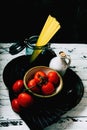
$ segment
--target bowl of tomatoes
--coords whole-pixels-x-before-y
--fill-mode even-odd
[[[29,93],[36,97],[41,98],[48,98],[52,97],[56,95],[62,90],[63,86],[63,80],[61,76],[58,72],[53,69],[49,68],[51,67],[43,66],[36,66],[31,68],[25,73],[25,74],[23,79],[25,88],[26,88]]]

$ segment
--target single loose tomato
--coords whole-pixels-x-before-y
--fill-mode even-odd
[[[33,97],[27,93],[25,92],[23,92],[19,94],[18,97],[18,101],[20,105],[21,106],[25,108],[30,107],[28,106],[32,105],[33,101]]]
[[[47,77],[45,73],[46,72],[41,71],[37,71],[34,76],[34,80],[35,79],[37,83],[40,83],[44,81]]]
[[[47,74],[48,80],[48,81],[52,82],[54,84],[58,84],[60,80],[60,79],[58,75],[55,71],[51,71]]]
[[[49,95],[53,93],[55,91],[55,87],[54,86],[51,82],[47,82],[47,83],[43,85],[41,89],[43,94],[45,95]]]
[[[19,113],[21,110],[19,103],[17,98],[16,98],[12,100],[11,103],[12,108],[15,112]]]
[[[22,90],[24,86],[23,80],[19,79],[20,80],[15,81],[12,87],[12,90],[16,93],[20,93]]]
[[[29,80],[28,84],[28,88],[34,92],[39,93],[40,91],[39,86],[38,88],[37,83],[35,79],[30,79],[32,80]]]

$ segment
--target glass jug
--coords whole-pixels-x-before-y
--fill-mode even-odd
[[[20,43],[13,44],[10,48],[9,51],[10,49],[9,53],[13,55],[18,53],[24,49],[25,49],[25,55],[30,57],[32,54],[34,50],[42,49],[42,51],[39,55],[35,60],[33,64],[32,62],[32,66],[39,65],[44,65],[48,66],[49,65],[49,61],[52,60],[50,59],[56,56],[56,54],[52,49],[50,46],[51,43],[48,43],[44,46],[38,46],[38,47],[35,45],[37,41],[38,37],[38,35],[35,35],[30,37],[25,39],[24,42]]]
[[[40,50],[41,49],[42,50],[38,57],[36,58],[33,64],[38,65],[47,65],[48,67],[49,62],[51,59],[52,58],[56,56],[55,52],[54,52],[50,46],[50,43],[48,43],[44,46],[36,46],[37,38],[38,40],[38,35],[33,35],[35,36],[32,36],[26,39],[25,40],[24,42],[26,46],[26,53],[25,51],[26,55],[32,55],[33,51],[36,50]]]

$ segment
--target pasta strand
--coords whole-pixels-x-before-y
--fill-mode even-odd
[[[50,15],[49,15],[44,25],[44,27],[43,27],[38,39],[36,43],[36,46],[45,46],[55,34],[60,28],[61,27],[59,22],[53,17]],[[43,50],[41,49],[39,50],[34,50],[32,56],[31,54],[30,62],[33,62],[41,52]]]

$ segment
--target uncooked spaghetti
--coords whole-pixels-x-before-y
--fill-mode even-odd
[[[42,30],[36,43],[36,46],[45,46],[50,40],[54,35],[60,28],[61,27],[60,24],[56,19],[57,18],[55,18],[50,15],[49,15],[46,21]],[[30,59],[30,62],[33,62],[41,52],[43,50],[41,49],[37,50],[34,50],[32,55]]]

